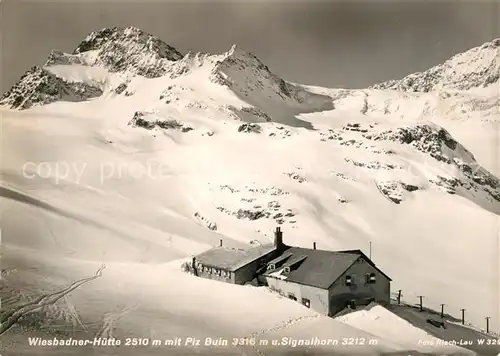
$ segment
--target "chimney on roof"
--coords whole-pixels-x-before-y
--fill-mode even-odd
[[[222,247],[223,245],[223,241],[224,240],[220,239],[220,245],[218,246]]]
[[[316,250],[316,242],[313,242],[313,249]]]
[[[196,276],[198,276],[198,272],[196,266],[196,257],[192,257],[192,267],[191,265],[193,273]]]
[[[276,227],[275,234],[274,242],[274,246],[277,248],[279,248],[283,246],[283,237],[282,232],[280,227]]]

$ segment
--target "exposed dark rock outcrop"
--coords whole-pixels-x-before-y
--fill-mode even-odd
[[[261,133],[262,130],[260,126],[256,124],[243,124],[238,127],[238,132],[249,133]]]
[[[445,148],[454,151],[457,147],[457,142],[445,129],[429,124],[420,124],[412,126],[404,127],[392,130],[385,131],[374,135],[364,135],[364,137],[377,141],[380,140],[389,140],[405,144],[413,145],[418,150],[427,153],[436,160],[451,163],[452,159],[444,151]],[[462,147],[463,151],[473,160],[474,158],[472,154],[464,148]]]
[[[461,145],[444,129],[432,124],[419,124],[392,130],[388,130],[374,135],[364,136],[376,141],[381,140],[389,140],[405,144],[411,145],[421,152],[428,154],[433,158],[443,163],[455,166],[460,173],[457,177],[449,178],[439,176],[435,179],[430,179],[430,182],[445,189],[448,193],[453,194],[457,193],[459,188],[467,190],[474,190],[481,189],[494,199],[500,202],[500,180],[482,167],[477,163],[474,157],[466,148]]]
[[[307,180],[302,174],[294,172],[289,172],[291,173],[285,173],[283,174],[287,176],[291,179],[296,181],[300,183],[307,182]]]
[[[402,190],[401,182],[397,181],[386,181],[380,182],[376,182],[377,187],[384,197],[396,204],[400,204],[404,199],[404,193]]]
[[[132,120],[127,125],[135,127],[140,127],[149,130],[151,130],[157,127],[159,128],[168,130],[169,129],[179,130],[185,133],[194,129],[185,125],[175,120],[171,119],[162,119],[156,116],[149,113],[139,111],[134,114]]]
[[[87,100],[101,96],[103,93],[101,89],[81,82],[70,82],[63,79],[38,66],[34,66],[22,76],[18,82],[8,91],[0,97],[0,105],[5,105],[13,109],[27,109],[33,106],[39,105],[43,105],[58,101],[66,101],[77,102]]]
[[[194,215],[194,217],[204,224],[209,230],[216,231],[217,229],[217,224],[206,217],[201,215],[200,213],[196,212]]]
[[[114,91],[118,95],[124,92],[127,88],[127,84],[126,83],[122,83],[116,87]]]

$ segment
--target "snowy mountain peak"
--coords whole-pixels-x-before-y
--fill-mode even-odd
[[[276,74],[256,56],[236,45],[232,45],[228,51],[220,54],[197,53],[189,52],[180,60],[173,63],[169,66],[168,73],[171,80],[190,80],[186,78],[196,78],[197,84],[206,80],[206,85],[217,85],[212,90],[220,90],[227,91],[232,99],[219,101],[218,105],[230,111],[231,116],[235,116],[240,120],[253,122],[272,121],[284,123],[288,123],[297,121],[294,117],[297,113],[306,112],[320,108],[332,108],[332,102],[331,97],[309,92],[299,85],[289,83]],[[204,95],[196,99],[196,105],[204,107],[210,106],[211,95]],[[172,99],[172,91],[168,89],[160,96],[170,102],[179,98]]]
[[[233,44],[228,52],[229,53],[233,53],[239,50],[240,50],[237,44]]]
[[[245,64],[249,66],[255,66],[260,70],[264,70],[269,71],[269,68],[260,61],[260,59],[250,52],[246,51],[238,45],[233,44],[229,51],[225,52],[222,57],[223,57],[222,63],[229,63],[234,64],[237,62],[240,64]]]
[[[116,27],[112,28],[106,28],[89,34],[77,47],[71,55],[80,57],[82,64],[93,66],[102,66],[113,72],[129,71],[146,77],[153,78],[161,76],[165,74],[167,65],[182,58],[182,54],[173,47],[167,44],[158,38],[135,27]]]
[[[110,43],[116,43],[123,46],[133,46],[138,45],[144,47],[148,52],[152,52],[157,54],[159,58],[164,58],[173,61],[180,59],[182,56],[177,50],[164,42],[157,37],[133,26],[124,27],[105,28],[98,31],[91,32],[77,47],[73,52],[74,55],[94,50],[99,50],[108,47]]]
[[[116,73],[125,77],[129,74],[143,76],[147,78],[156,78],[167,74],[170,65],[183,58],[182,54],[175,49],[158,38],[135,27],[124,27],[106,28],[92,32],[80,43],[71,54],[56,50],[51,51],[43,67],[34,67],[24,74],[22,78],[7,92],[0,99],[0,105],[5,105],[11,108],[24,109],[28,108],[35,104],[42,105],[62,100],[78,101],[96,97],[98,93],[102,95],[109,78],[102,74],[102,70],[108,73]],[[75,75],[77,67],[88,68],[85,75]],[[93,78],[93,74],[100,72],[97,78]],[[60,67],[68,67],[61,71]],[[79,68],[78,72],[86,72]]]
[[[244,50],[237,45],[233,45],[228,52],[224,53],[216,63],[212,71],[211,80],[219,84],[229,87],[234,93],[248,102],[257,101],[261,107],[266,105],[265,102],[284,103],[295,107],[302,106],[311,96],[318,97],[318,96],[305,91],[302,87],[289,83],[273,72],[257,57],[253,54]]]
[[[225,56],[228,57],[243,59],[246,59],[251,61],[254,60],[260,61],[256,56],[251,53],[246,51],[242,48],[236,44],[233,44],[230,49],[230,50],[225,53]]]
[[[392,80],[374,85],[372,89],[388,89],[413,92],[428,92],[442,89],[463,90],[467,90],[480,87],[486,87],[499,82],[500,74],[500,38],[498,38],[462,53],[456,55],[452,57],[444,63],[435,66],[423,72],[419,72],[411,74],[399,80]]]

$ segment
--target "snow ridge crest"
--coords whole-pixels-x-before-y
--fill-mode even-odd
[[[371,89],[386,89],[413,92],[429,92],[442,89],[461,90],[467,90],[480,87],[486,87],[490,85],[499,83],[500,75],[500,37],[477,47],[473,48],[465,52],[457,54],[442,64],[437,65],[425,71],[411,74],[399,80],[392,80],[374,85]]]

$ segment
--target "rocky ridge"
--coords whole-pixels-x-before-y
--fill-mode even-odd
[[[8,91],[0,97],[0,105],[5,105],[13,109],[27,109],[37,105],[44,105],[58,101],[70,101],[74,102],[83,101],[101,96],[103,92],[100,88],[81,82],[71,82],[57,76],[43,68],[34,66],[22,76],[18,82]]]
[[[444,63],[435,66],[425,71],[411,74],[399,80],[392,80],[374,85],[372,89],[394,90],[410,92],[429,92],[443,89],[454,90],[467,90],[479,87],[484,87],[498,82],[500,78],[500,38],[498,38],[462,53],[457,54]]]
[[[90,33],[76,48],[71,54],[54,50],[50,53],[44,66],[36,66],[27,71],[14,86],[0,97],[0,105],[13,109],[27,109],[33,106],[49,104],[58,101],[83,101],[101,96],[103,92],[100,87],[81,82],[67,80],[50,72],[50,67],[60,65],[79,65],[93,67],[103,67],[111,73],[122,72],[127,72],[149,78],[155,78],[166,74],[169,64],[182,58],[182,54],[175,49],[156,37],[137,28],[129,26],[125,28],[121,27],[107,28]],[[121,94],[126,88],[127,84],[123,83],[116,88],[116,94]],[[124,95],[131,95],[127,91]]]
[[[105,68],[112,72],[117,72],[128,71],[149,78],[156,78],[166,74],[169,63],[182,59],[183,55],[174,48],[156,37],[135,27],[115,27],[113,28],[106,28],[89,34],[75,49],[71,55],[59,56],[58,58],[50,59],[47,65],[62,61],[75,62],[90,66],[100,66]]]

